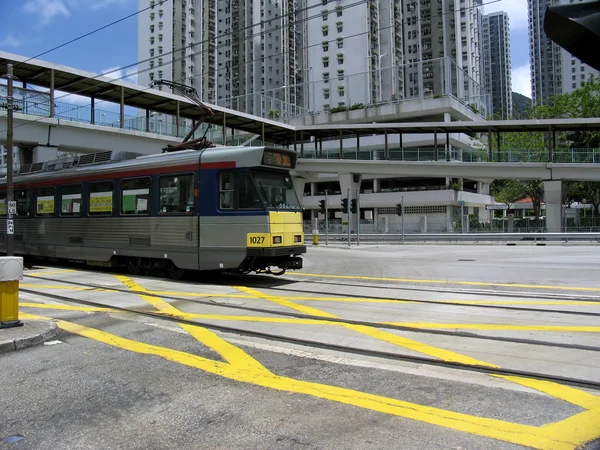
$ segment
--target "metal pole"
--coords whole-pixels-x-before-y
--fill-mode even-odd
[[[359,194],[359,189],[356,190],[357,211],[357,246],[361,245],[360,244],[360,213]]]
[[[402,240],[402,244],[404,244],[404,209],[403,194],[401,197],[401,222]]]
[[[325,231],[326,241],[326,245],[328,245],[328,190],[325,190]]]
[[[351,220],[350,201],[350,190],[348,187],[347,191],[348,207],[348,245],[350,248],[351,244],[350,242],[351,236]]]
[[[14,256],[13,245],[14,224],[13,219],[13,203],[14,199],[13,182],[13,95],[13,65],[8,63],[7,68],[7,155],[7,190],[6,195],[7,217],[6,229],[7,233],[7,256]]]

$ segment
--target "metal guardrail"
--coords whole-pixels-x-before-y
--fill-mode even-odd
[[[359,241],[366,242],[382,241],[389,242],[453,242],[478,242],[482,241],[489,242],[495,241],[500,242],[540,242],[561,241],[565,242],[574,241],[583,241],[596,242],[600,243],[600,232],[556,233],[547,232],[533,233],[498,233],[427,233],[383,234],[367,233],[358,235],[355,233],[350,235],[350,241],[355,242]],[[348,243],[348,234],[344,233],[328,233],[328,241],[336,243]],[[305,233],[305,243],[312,239],[312,233]],[[325,234],[319,233],[319,241],[325,241]]]

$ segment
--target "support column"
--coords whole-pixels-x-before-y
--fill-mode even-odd
[[[562,205],[563,193],[563,185],[562,180],[544,180],[544,194],[546,206],[546,224],[547,232],[561,232],[563,220],[562,221],[563,211]]]
[[[450,161],[452,158],[449,133],[447,130],[446,135],[446,143],[445,147],[446,155],[446,161]]]
[[[121,86],[120,91],[120,129],[124,128],[124,95],[125,97],[124,91],[124,87]]]
[[[92,125],[95,124],[95,99],[92,95],[91,100],[91,123]]]
[[[178,99],[176,102],[176,137],[180,137],[180,103]]]
[[[54,100],[55,96],[55,86],[54,80],[55,82],[54,73],[54,69],[51,69],[50,72],[50,118],[56,117],[55,116]]]
[[[350,189],[350,195],[348,198],[348,207],[350,210],[351,200],[356,198],[356,191],[360,189],[362,176],[360,174],[344,173],[339,173],[339,179],[341,191],[341,199],[346,198],[348,194],[348,189]],[[353,214],[349,211],[348,215],[343,214],[342,221],[347,221],[351,228],[350,227],[352,233],[356,233],[358,222],[358,214]],[[347,227],[345,227],[343,232],[347,232]]]
[[[300,138],[301,142],[300,147],[301,151],[300,152],[300,157],[303,158],[304,156],[304,137],[303,130],[301,130],[300,133]]]
[[[384,150],[384,160],[388,160],[389,158],[389,154],[388,137],[388,133],[387,129],[385,129],[385,133]]]
[[[493,141],[491,128],[489,128],[488,131],[488,162],[492,162],[493,154]]]
[[[549,127],[548,135],[547,140],[548,160],[546,161],[551,162],[553,161],[553,132],[552,127]]]
[[[150,110],[148,109],[146,109],[146,127],[145,125],[146,132],[150,132]]]
[[[438,161],[438,144],[437,133],[437,129],[434,129],[434,157],[435,161]]]
[[[306,179],[297,177],[299,178],[293,178],[293,185],[301,205],[303,206],[303,204],[304,192],[306,183]]]
[[[403,134],[401,133],[399,133],[399,143],[400,157],[403,162],[404,159],[403,142]]]
[[[226,144],[226,115],[227,114],[223,113],[222,138],[222,145],[225,146]],[[263,124],[263,130],[264,128],[264,122]],[[263,144],[264,146],[264,141]]]
[[[343,132],[344,131],[340,130],[339,151],[339,159],[343,159]]]

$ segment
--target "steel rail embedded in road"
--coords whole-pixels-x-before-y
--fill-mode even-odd
[[[542,243],[547,242],[556,242],[583,241],[596,242],[600,243],[600,232],[586,232],[564,233],[537,232],[497,233],[485,233],[470,232],[466,233],[405,233],[404,235],[399,233],[360,233],[360,239],[364,241],[400,241],[402,240],[415,242],[422,241],[502,241],[513,242],[513,241]],[[348,236],[344,233],[328,233],[328,237],[343,242],[348,242]],[[353,233],[349,239],[356,241],[357,237],[357,233]],[[305,240],[310,238],[313,234],[305,232]]]
[[[160,313],[144,311],[116,306],[108,306],[102,303],[85,300],[74,299],[61,295],[44,293],[44,295],[57,300],[94,306],[139,315],[181,323],[203,327],[220,331],[250,336],[305,346],[373,357],[439,366],[449,368],[461,369],[493,375],[501,375],[516,376],[559,383],[598,390],[600,389],[600,381],[579,379],[535,372],[512,369],[495,368],[482,365],[448,361],[425,357],[406,355],[384,351],[363,349],[311,340],[290,337],[240,328],[213,324],[174,316],[167,313]],[[25,292],[39,293],[35,291],[20,289]],[[152,296],[152,292],[145,292],[146,295]],[[140,294],[139,290],[130,292]]]

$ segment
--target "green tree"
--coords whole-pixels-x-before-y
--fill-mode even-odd
[[[544,186],[542,180],[528,180],[523,184],[525,195],[530,197],[532,200],[533,208],[535,217],[538,218],[541,216],[541,204],[544,194]]]
[[[526,190],[524,185],[522,182],[515,180],[507,180],[503,187],[500,190],[495,197],[497,201],[506,204],[509,210],[517,201],[526,197]]]

